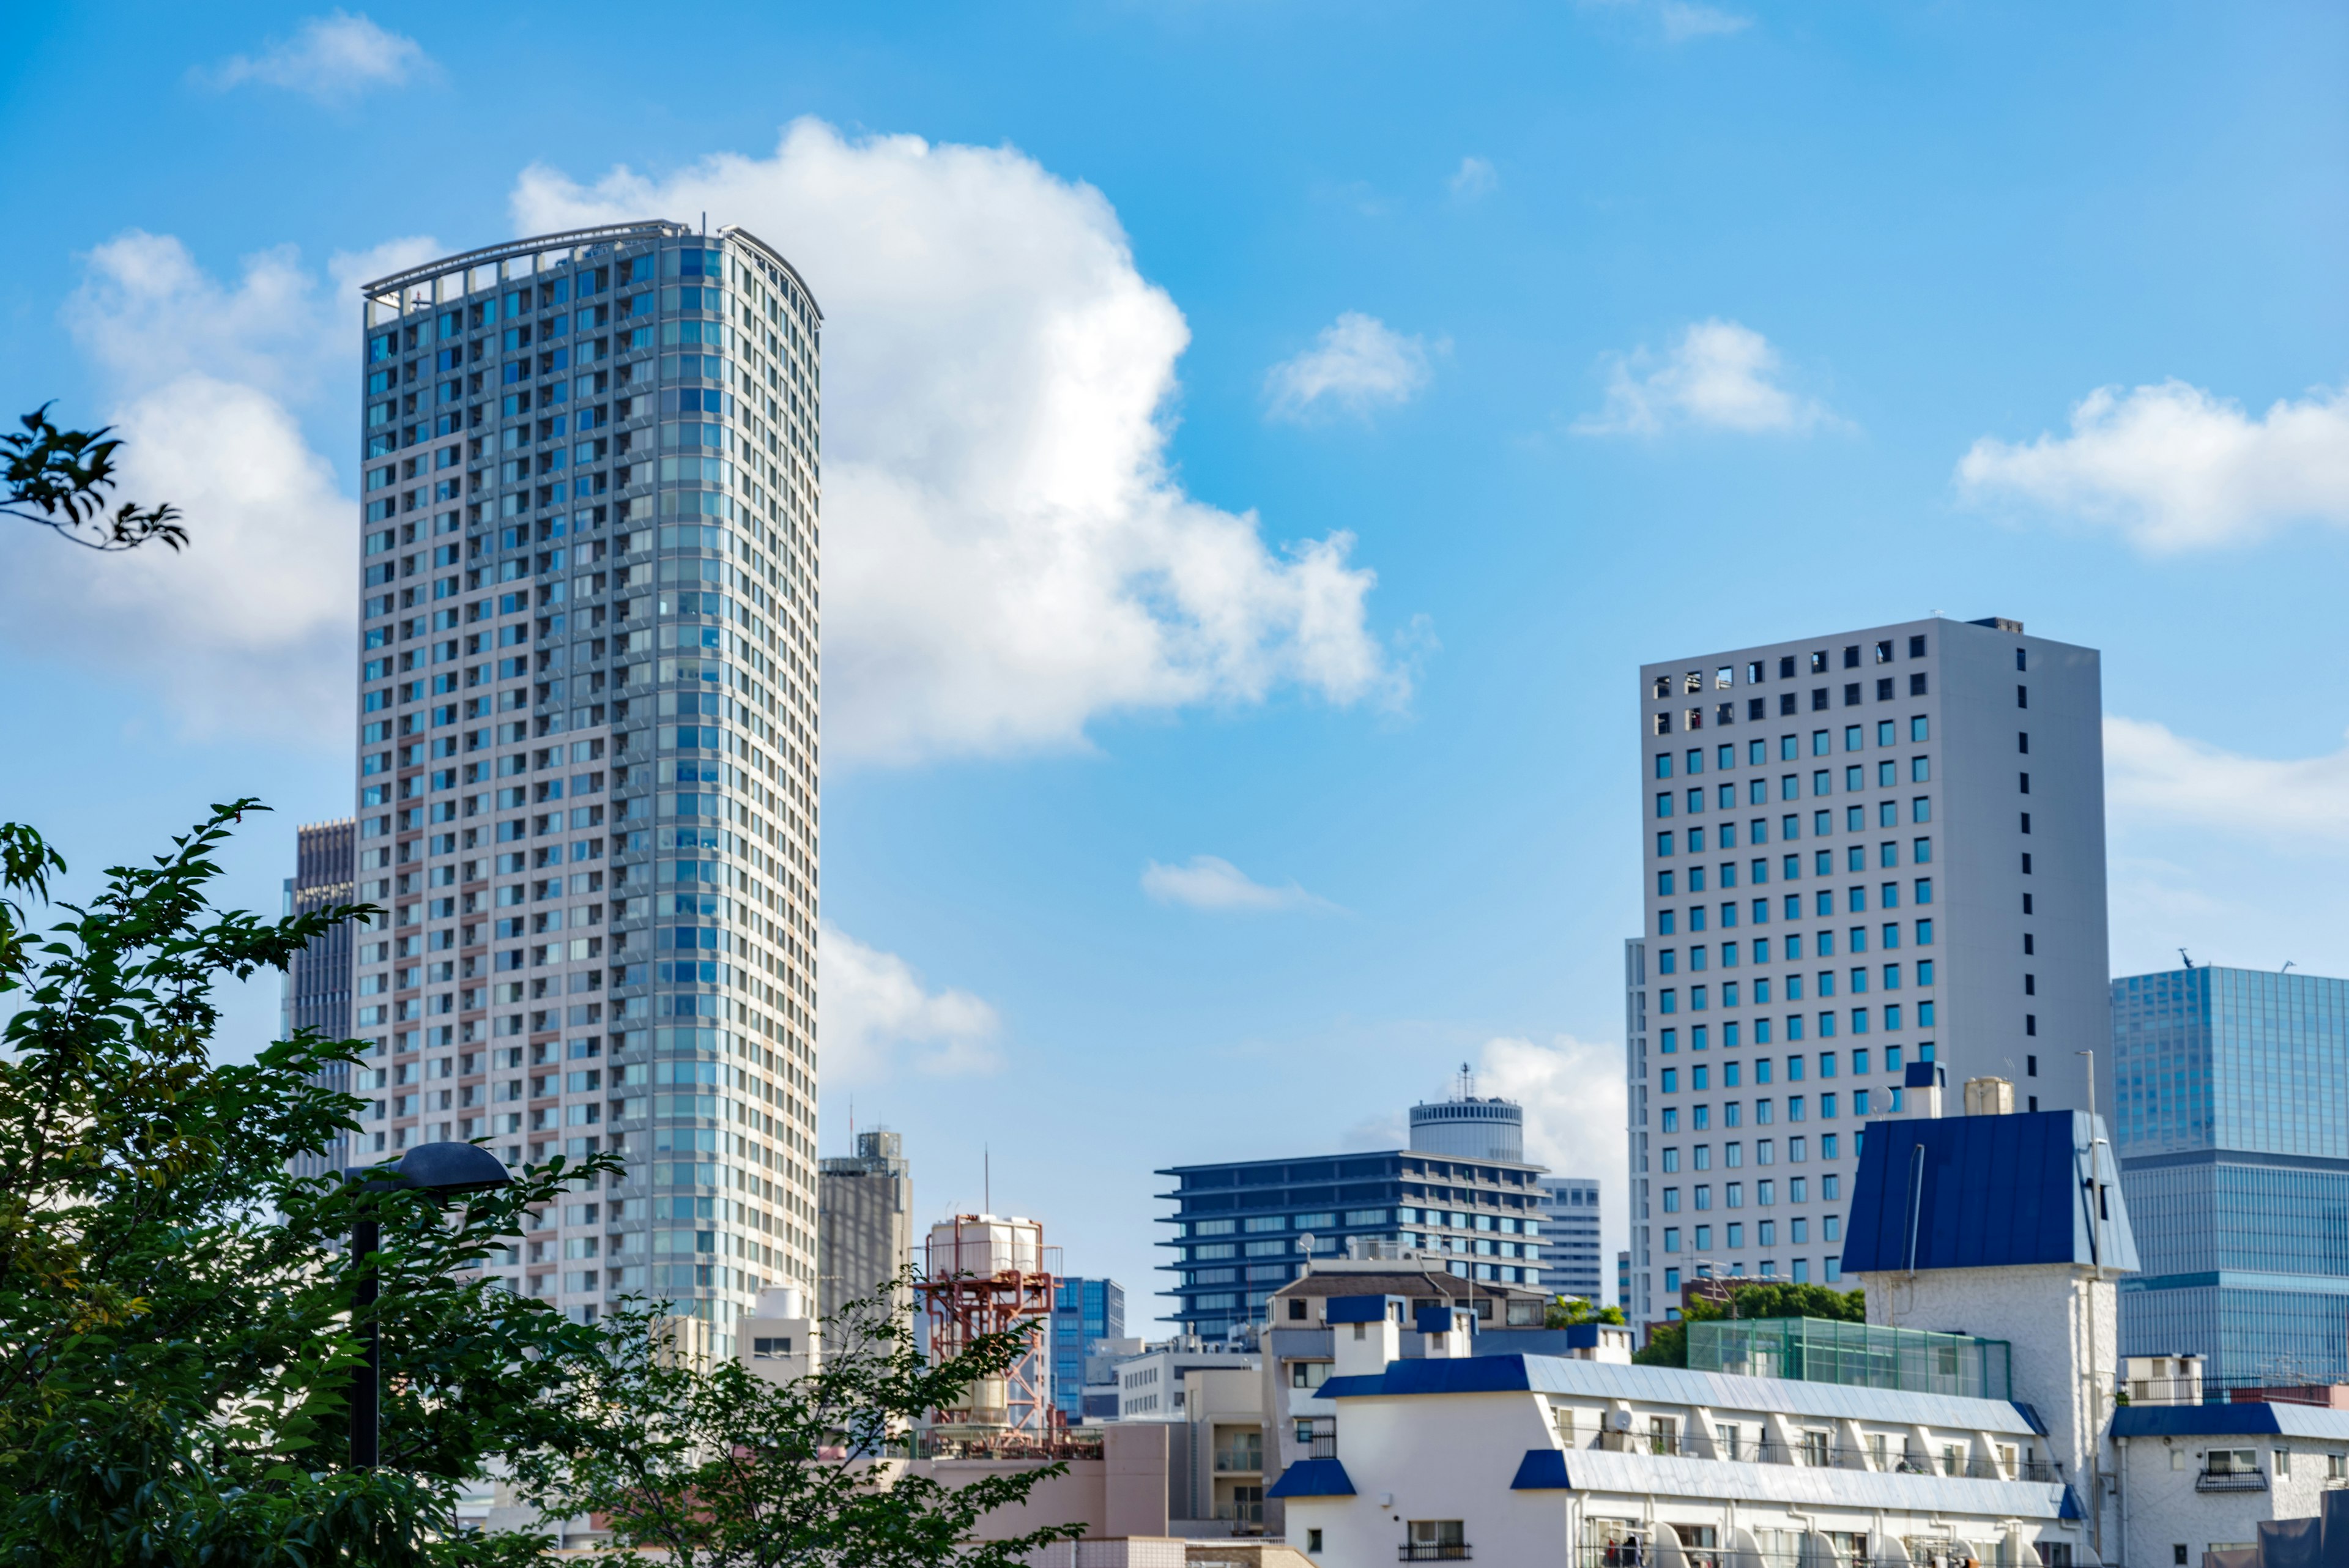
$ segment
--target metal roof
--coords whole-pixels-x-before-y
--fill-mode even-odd
[[[1306,1459],[1289,1466],[1264,1495],[1268,1499],[1345,1496],[1356,1496],[1356,1490],[1340,1461],[1334,1459]]]
[[[2245,1401],[2239,1403],[2167,1406],[2127,1406],[2115,1411],[2112,1430],[2115,1437],[2162,1437],[2273,1435],[2336,1440],[2349,1439],[2349,1410],[2288,1402]]]
[[[1808,1417],[1938,1426],[2023,1437],[2037,1435],[2025,1415],[2010,1401],[1537,1355],[1518,1354],[1395,1361],[1381,1374],[1328,1378],[1319,1393],[1328,1398],[1507,1392],[1529,1392]]]
[[[2073,1110],[1871,1122],[1867,1126],[1841,1267],[1847,1273],[2066,1263],[2134,1272],[2139,1265],[2110,1147],[2101,1119]]]

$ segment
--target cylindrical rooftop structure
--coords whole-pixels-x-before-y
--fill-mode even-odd
[[[1413,1150],[1456,1158],[1523,1164],[1523,1112],[1520,1105],[1496,1097],[1478,1098],[1474,1093],[1474,1078],[1464,1063],[1453,1097],[1444,1101],[1416,1103],[1410,1110],[1410,1147]]]

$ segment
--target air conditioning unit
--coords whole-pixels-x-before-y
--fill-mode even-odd
[[[1606,1419],[1608,1429],[1620,1433],[1627,1433],[1632,1429],[1633,1417],[1630,1412],[1620,1411],[1614,1411],[1608,1414]]]

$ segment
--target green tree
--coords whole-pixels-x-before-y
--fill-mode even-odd
[[[1842,1293],[1822,1285],[1771,1281],[1756,1281],[1733,1285],[1729,1306],[1701,1296],[1692,1300],[1681,1322],[1652,1325],[1647,1344],[1635,1353],[1634,1360],[1642,1364],[1685,1367],[1687,1364],[1687,1323],[1728,1317],[1753,1318],[1809,1317],[1865,1323],[1864,1292],[1857,1289]]]
[[[1595,1307],[1593,1303],[1584,1299],[1561,1294],[1553,1298],[1545,1310],[1545,1327],[1555,1329],[1591,1323],[1622,1325],[1626,1323],[1625,1314],[1617,1306]]]
[[[224,805],[150,866],[110,868],[96,899],[40,931],[27,914],[65,864],[30,827],[0,825],[0,993],[14,993],[0,1067],[0,1555],[17,1563],[90,1565],[519,1563],[541,1552],[534,1540],[454,1536],[454,1500],[502,1455],[569,1442],[573,1368],[599,1350],[595,1330],[492,1286],[477,1265],[519,1234],[523,1214],[610,1164],[537,1167],[449,1214],[415,1191],[367,1195],[336,1179],[295,1179],[285,1161],[351,1129],[361,1103],[317,1085],[320,1068],[359,1062],[360,1044],[302,1036],[267,1045],[250,1064],[215,1061],[216,983],[285,964],[315,935],[370,910],[354,906],[268,922],[207,906],[218,846],[254,802]],[[360,1352],[348,1313],[358,1261],[339,1248],[360,1201],[377,1207],[384,1372],[382,1469],[351,1468],[347,1394]]]
[[[985,1514],[1023,1501],[1040,1481],[1067,1472],[1063,1463],[987,1474],[958,1488],[907,1469],[908,1434],[927,1412],[964,1405],[975,1382],[1001,1376],[1027,1351],[1035,1324],[980,1337],[949,1360],[933,1364],[916,1348],[910,1321],[886,1290],[846,1306],[830,1322],[820,1369],[788,1382],[771,1382],[735,1360],[694,1356],[655,1307],[627,1303],[603,1320],[603,1356],[587,1369],[577,1395],[595,1433],[568,1454],[538,1456],[523,1464],[520,1487],[553,1517],[591,1513],[608,1518],[610,1557],[631,1559],[647,1550],[678,1568],[1014,1568],[1037,1548],[1082,1534],[1081,1523],[1044,1526],[1007,1541],[975,1542],[974,1531]]]
[[[157,541],[176,552],[188,543],[177,509],[169,504],[143,508],[126,499],[109,516],[106,493],[115,487],[114,455],[122,443],[106,426],[91,431],[64,431],[49,421],[47,404],[19,418],[25,431],[0,438],[0,514],[47,526],[68,540],[99,551],[122,551]]]

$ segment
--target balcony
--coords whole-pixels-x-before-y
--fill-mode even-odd
[[[1411,1562],[1452,1561],[1465,1561],[1471,1559],[1471,1548],[1464,1542],[1409,1542],[1399,1544],[1399,1561]]]
[[[2256,1469],[2206,1469],[2197,1473],[2195,1489],[2199,1492],[2235,1492],[2263,1491],[2269,1490],[2269,1479],[2265,1472]]]
[[[2064,1479],[2060,1466],[2046,1461],[1938,1458],[1912,1451],[1874,1450],[1823,1442],[1790,1445],[1756,1440],[1714,1443],[1676,1433],[1604,1433],[1593,1446],[1600,1450],[1741,1462],[1992,1480],[2055,1482]]]

